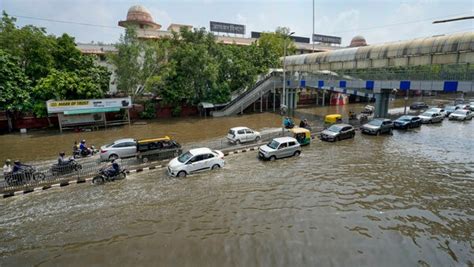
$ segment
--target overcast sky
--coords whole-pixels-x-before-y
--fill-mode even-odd
[[[124,30],[117,26],[118,21],[125,19],[129,7],[136,4],[144,5],[151,13],[155,21],[166,29],[170,23],[190,24],[196,27],[209,27],[209,20],[242,24],[246,25],[247,37],[253,31],[274,31],[277,26],[285,26],[296,32],[294,35],[310,37],[312,32],[312,0],[242,0],[238,1],[222,0],[144,0],[140,1],[114,0],[0,0],[0,8],[9,14],[18,17],[18,25],[32,24],[46,28],[49,33],[59,35],[65,32],[75,37],[77,42],[98,42],[113,43],[117,41]],[[342,37],[342,44],[347,46],[354,35],[363,35],[369,44],[380,43],[457,32],[474,31],[474,20],[470,20],[440,24],[432,24],[432,20],[463,16],[474,15],[474,0],[364,0],[315,0],[315,33],[338,36]],[[105,26],[106,27],[89,26],[40,20],[24,17],[32,17],[53,20],[67,21]]]

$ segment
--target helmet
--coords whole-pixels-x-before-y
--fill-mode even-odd
[[[60,156],[64,156],[65,154],[65,152],[60,152],[59,154]]]
[[[5,163],[11,163],[11,160],[10,159],[6,159]]]
[[[18,160],[16,160],[15,159],[14,164],[20,164],[20,161]]]
[[[87,140],[82,140],[81,143],[85,143],[86,141]]]

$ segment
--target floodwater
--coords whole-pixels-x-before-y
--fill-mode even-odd
[[[0,201],[0,266],[291,266],[474,266],[474,199],[474,122],[453,122],[445,120],[441,125],[423,125],[419,130],[395,131],[392,136],[367,136],[357,133],[355,139],[332,143],[315,140],[299,157],[267,162],[257,160],[255,151],[226,157],[226,166],[221,170],[203,173],[182,179],[167,177],[164,170],[155,170],[132,175],[125,180],[107,184],[103,186],[79,185],[8,198]],[[268,115],[268,122],[279,120],[272,115]],[[249,124],[246,119],[255,117],[244,116],[241,123]],[[203,126],[202,131],[213,131]]]
[[[93,145],[97,148],[121,138],[148,138],[169,136],[182,144],[193,142],[200,142],[225,136],[231,127],[244,126],[259,130],[266,128],[282,127],[282,119],[280,115],[272,113],[256,113],[243,116],[220,118],[202,118],[196,117],[186,118],[161,119],[148,122],[144,125],[137,125],[125,126],[90,132],[67,132],[60,134],[58,130],[36,131],[31,131],[27,134],[14,134],[0,135],[0,162],[7,158],[24,162],[36,161],[55,158],[60,151],[64,151],[69,155],[72,151],[74,141],[86,140],[88,145]],[[349,110],[360,112],[367,103],[359,103],[342,106],[333,106],[302,108],[295,113],[295,119],[298,124],[301,117],[305,117],[313,124],[320,122],[325,114],[339,113],[347,117]],[[391,108],[402,107],[405,102],[401,99],[391,102]],[[410,98],[410,102],[416,100]]]

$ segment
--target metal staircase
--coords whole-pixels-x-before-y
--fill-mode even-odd
[[[281,83],[282,82],[279,71],[273,71],[265,76],[265,77],[256,83],[253,88],[246,91],[236,98],[231,101],[221,110],[212,112],[212,117],[219,117],[235,115],[241,112],[256,101],[262,96],[274,88],[274,83],[277,82]]]

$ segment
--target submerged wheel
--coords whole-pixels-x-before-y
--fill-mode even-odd
[[[115,154],[113,154],[109,156],[109,160],[115,160],[119,158],[119,156]]]
[[[380,134],[380,130],[376,131],[376,136],[379,136]]]
[[[261,138],[260,136],[257,136],[255,140],[256,141],[258,142]]]
[[[275,161],[276,160],[276,156],[272,156],[268,159],[270,159],[270,161]]]
[[[92,179],[92,183],[95,184],[100,185],[105,183],[103,182],[105,182],[103,177],[101,176],[97,176]]]
[[[186,175],[187,175],[185,171],[182,171],[178,172],[177,176],[180,177],[186,177]]]
[[[220,165],[218,164],[214,164],[216,165],[213,165],[211,169],[214,170],[216,170],[220,168]]]
[[[301,152],[299,151],[295,151],[293,155],[296,157],[300,155]]]
[[[237,139],[235,143],[238,145],[242,144],[241,143],[240,139]]]
[[[44,180],[46,176],[44,173],[37,173],[33,174],[33,180],[37,181],[42,180]]]

